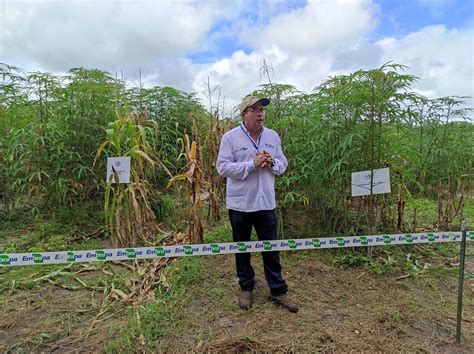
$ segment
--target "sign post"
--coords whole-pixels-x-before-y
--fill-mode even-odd
[[[463,219],[461,226],[462,233],[461,244],[460,256],[459,279],[458,293],[457,308],[457,315],[456,338],[456,342],[460,343],[461,335],[462,308],[463,289],[464,279],[465,254],[466,242],[467,226],[465,221]]]

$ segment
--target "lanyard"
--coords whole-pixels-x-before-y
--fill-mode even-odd
[[[261,139],[263,132],[263,127],[260,134],[257,139],[257,143],[253,140],[246,129],[244,127],[242,122],[240,126],[245,135],[250,139],[250,140],[257,151],[258,153],[259,151],[259,147]]]

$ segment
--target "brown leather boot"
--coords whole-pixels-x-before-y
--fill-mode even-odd
[[[253,300],[252,297],[252,291],[248,291],[242,290],[240,293],[238,301],[240,309],[249,310],[252,305]]]
[[[299,311],[299,307],[286,293],[281,295],[276,296],[270,295],[270,300],[277,304],[282,306],[286,308],[289,311],[293,313],[297,313]]]

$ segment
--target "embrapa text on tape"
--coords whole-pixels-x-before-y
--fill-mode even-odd
[[[102,261],[113,261],[143,259],[153,259],[165,257],[199,256],[203,255],[232,254],[246,252],[284,251],[297,250],[374,246],[398,245],[426,243],[459,242],[462,236],[462,232],[437,232],[432,233],[395,234],[387,235],[353,236],[307,238],[301,239],[220,243],[142,247],[71,251],[19,253],[6,253],[0,254],[0,266],[42,265],[51,264],[72,263]],[[474,241],[474,232],[467,232],[467,241]]]

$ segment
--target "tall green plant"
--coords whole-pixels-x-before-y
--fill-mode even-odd
[[[121,247],[135,245],[140,241],[149,242],[154,241],[156,230],[155,219],[150,202],[156,198],[156,194],[148,181],[147,177],[153,172],[155,167],[159,162],[154,154],[154,143],[158,137],[158,124],[146,118],[145,114],[135,114],[131,113],[118,118],[115,122],[109,123],[107,130],[107,140],[102,143],[97,151],[95,162],[104,151],[109,156],[127,156],[131,157],[130,183],[126,185],[118,183],[117,175],[113,174],[107,184],[105,194],[105,210],[107,227],[113,245]]]

